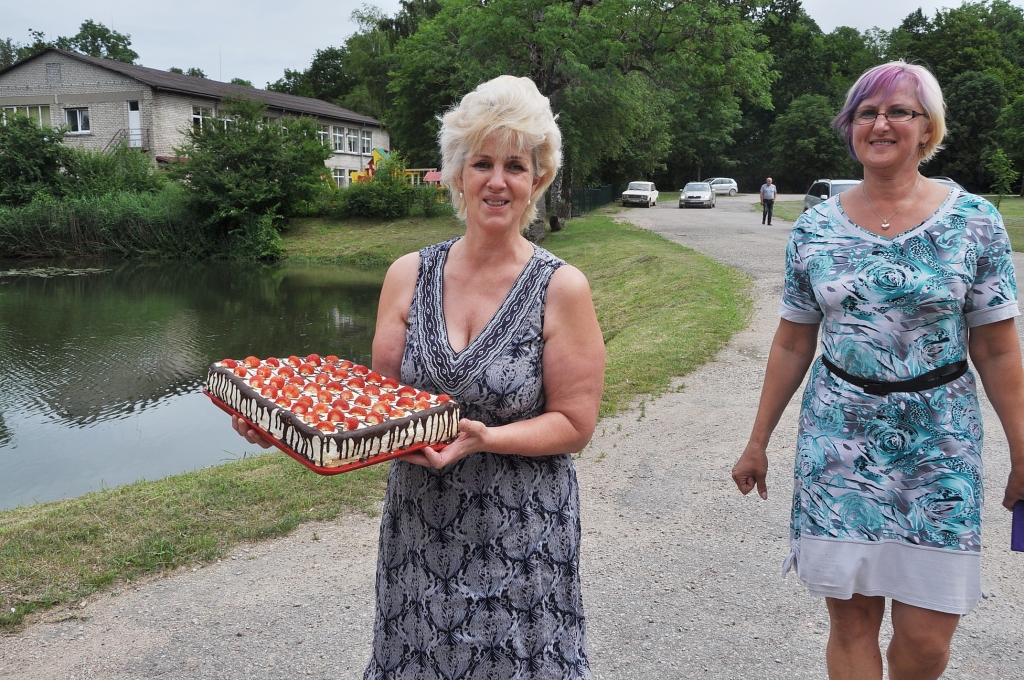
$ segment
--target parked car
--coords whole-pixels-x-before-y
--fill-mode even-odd
[[[963,186],[954,180],[948,177],[944,176],[935,176],[927,178],[947,186],[958,188],[962,191],[966,191]]]
[[[621,200],[624,207],[632,205],[642,205],[649,208],[656,205],[658,197],[658,192],[654,183],[645,181],[630,182],[626,190],[621,194]]]
[[[812,184],[805,195],[803,205],[804,212],[824,201],[860,184],[862,180],[856,179],[819,179]]]
[[[736,196],[738,192],[738,184],[734,179],[728,178],[709,178],[702,181],[710,184],[716,195],[726,194],[730,196]]]
[[[714,208],[716,204],[716,195],[711,185],[707,182],[690,182],[680,191],[679,206],[681,208],[693,206],[701,206],[707,208]]]

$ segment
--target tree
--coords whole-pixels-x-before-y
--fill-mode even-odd
[[[80,25],[79,32],[73,36],[59,37],[54,40],[47,40],[44,32],[30,29],[29,33],[33,41],[28,44],[17,43],[9,38],[0,42],[0,69],[48,48],[57,48],[81,53],[96,57],[112,59],[133,64],[139,55],[131,47],[130,35],[120,33],[92,20],[86,20]]]
[[[286,124],[264,123],[266,108],[262,103],[244,99],[224,101],[224,117],[188,131],[183,145],[174,151],[189,160],[172,166],[171,175],[182,180],[192,205],[215,237],[227,238],[230,245],[250,257],[274,256],[278,239],[272,228],[294,212],[298,204],[311,198],[322,182],[325,161],[332,153],[319,139],[315,122],[308,118],[287,119]]]
[[[758,100],[767,105],[768,67],[752,27],[734,4],[703,0],[668,5],[650,0],[603,0],[591,3],[544,0],[528,4],[515,0],[493,0],[484,6],[472,0],[444,0],[437,15],[420,23],[416,33],[396,43],[389,90],[393,97],[388,120],[394,145],[408,153],[411,165],[436,165],[436,116],[481,82],[502,73],[529,77],[550,100],[564,134],[565,189],[597,181],[611,173],[651,173],[664,167],[666,158],[675,154],[692,157],[699,153],[703,137],[673,135],[671,113],[708,92],[706,112],[718,125],[713,134],[727,134],[737,123],[740,100]]]
[[[251,81],[236,77],[231,79],[230,83],[233,84],[248,87],[255,87]]]
[[[58,48],[78,52],[92,56],[116,60],[133,64],[139,55],[131,47],[130,35],[119,33],[91,20],[86,20],[81,25],[79,31],[75,36],[58,38],[54,43]]]
[[[986,164],[986,168],[994,179],[992,191],[997,194],[995,206],[998,210],[1004,195],[1012,193],[1014,184],[1020,175],[1013,167],[1012,163],[1002,149],[997,148],[990,156]]]
[[[986,72],[965,72],[955,77],[945,90],[947,134],[945,149],[925,166],[928,174],[950,175],[972,191],[984,191],[990,183],[984,161],[995,149],[997,142],[997,121],[1006,101],[1006,91],[997,76]]]
[[[204,71],[197,67],[191,67],[186,70],[173,66],[168,69],[168,72],[206,79],[207,77]]]
[[[779,180],[780,184],[802,190],[817,178],[851,176],[858,171],[849,155],[842,136],[829,126],[834,115],[834,107],[828,98],[822,95],[805,95],[792,101],[785,113],[776,119],[771,128],[771,148],[775,162],[774,167],[764,169]]]
[[[60,196],[63,181],[62,169],[68,149],[62,145],[62,131],[39,125],[29,116],[7,114],[6,124],[0,126],[0,176],[3,180],[0,184],[0,205],[22,205],[29,202],[38,195]]]
[[[1007,156],[1015,166],[1024,168],[1024,95],[1020,95],[1004,108],[997,122],[999,141]],[[1022,184],[1020,196],[1024,196],[1024,184]]]
[[[0,69],[6,68],[14,64],[18,59],[18,52],[20,45],[9,38],[0,41]]]

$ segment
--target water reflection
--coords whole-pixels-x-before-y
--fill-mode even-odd
[[[249,447],[224,427],[224,416],[196,395],[210,363],[226,356],[306,354],[313,351],[368,362],[382,272],[354,272],[331,267],[290,267],[124,262],[62,263],[60,268],[38,271],[23,263],[0,262],[0,509],[80,494],[88,490],[191,469],[243,454]],[[68,469],[55,472],[57,462]]]

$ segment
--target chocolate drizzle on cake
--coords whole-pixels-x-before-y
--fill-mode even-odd
[[[457,436],[460,411],[458,404],[452,401],[440,403],[428,409],[415,411],[403,417],[386,420],[378,424],[361,426],[357,429],[332,433],[324,433],[302,421],[300,416],[262,396],[229,368],[215,363],[210,369],[207,380],[207,390],[225,404],[244,416],[274,438],[314,464],[323,467],[334,467],[356,461],[365,461],[371,457],[420,443],[431,444],[448,443]]]

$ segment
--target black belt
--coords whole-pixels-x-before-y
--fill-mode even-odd
[[[888,382],[871,380],[851,375],[838,367],[822,354],[822,361],[826,369],[836,376],[863,389],[866,393],[879,396],[885,395],[896,392],[922,392],[946,384],[962,376],[968,369],[968,362],[963,360],[944,365],[917,377],[905,381]]]

